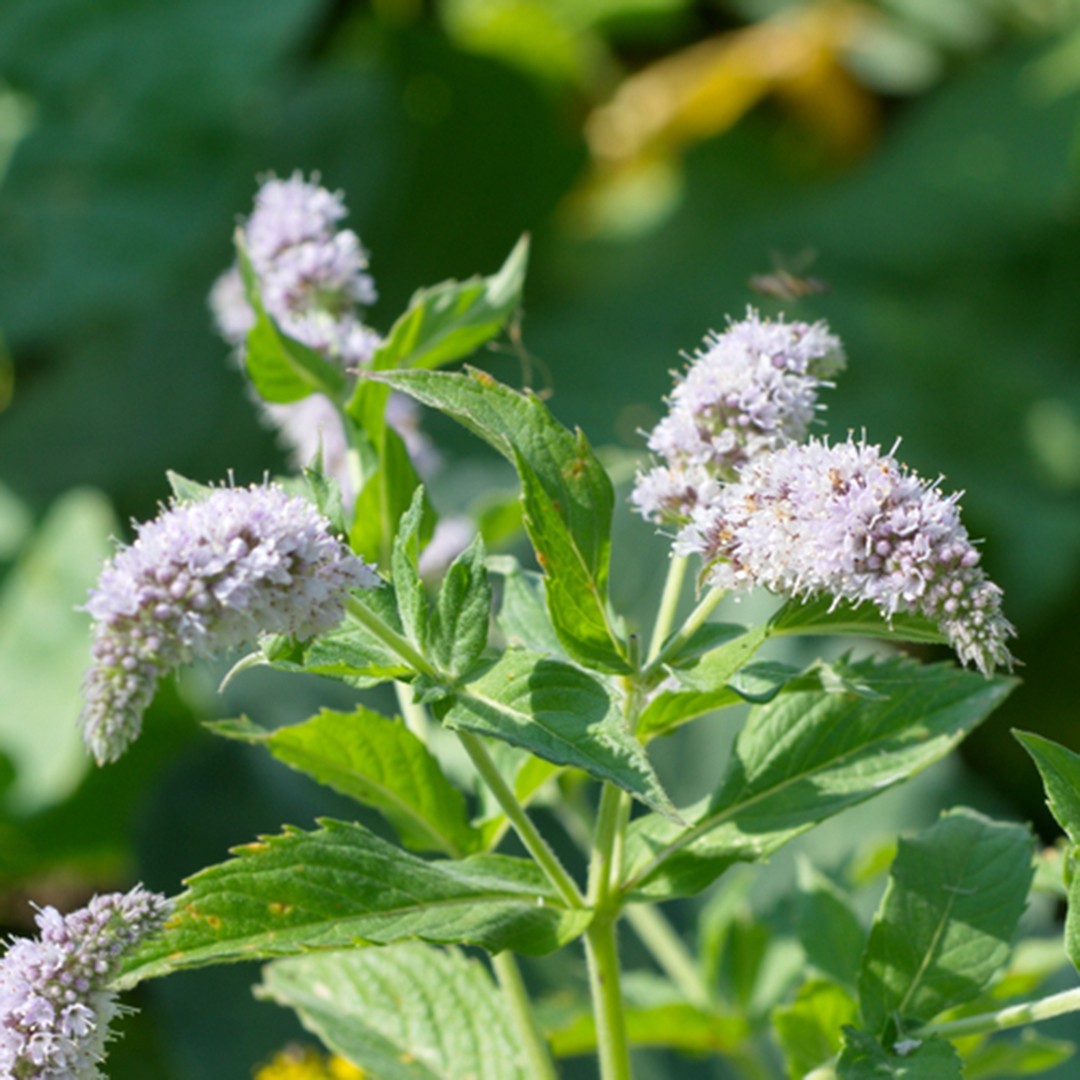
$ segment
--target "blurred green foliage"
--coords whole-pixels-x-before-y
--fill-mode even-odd
[[[232,224],[249,206],[259,173],[315,172],[345,195],[381,294],[371,322],[384,332],[417,286],[495,269],[523,230],[534,235],[521,347],[488,353],[479,362],[552,392],[552,408],[622,463],[658,416],[680,355],[749,304],[829,321],[847,344],[851,366],[829,398],[828,428],[838,437],[851,427],[888,446],[900,435],[909,464],[966,491],[965,514],[1017,625],[1025,685],[965,749],[971,764],[1027,818],[1043,814],[1036,776],[1003,733],[1018,722],[1077,747],[1072,666],[1080,634],[1080,210],[1078,206],[1080,22],[1076,0],[797,0],[440,0],[337,0],[11,0],[0,7],[0,519],[0,887],[27,887],[40,900],[138,874],[163,890],[231,844],[327,809],[304,782],[252,763],[240,748],[193,741],[191,716],[235,710],[196,678],[162,694],[132,759],[92,775],[64,750],[77,702],[84,620],[73,615],[116,520],[148,516],[167,493],[166,468],[200,480],[254,479],[283,463],[209,323],[205,293],[231,259]],[[148,989],[157,1006],[116,1054],[115,1076],[207,1077],[242,1076],[287,1035],[258,1029],[267,1008],[245,1001],[249,972],[198,975]],[[621,508],[616,525],[616,602],[630,612],[655,599],[665,543]],[[753,294],[747,280],[785,265],[798,275],[803,251],[830,292],[783,303]],[[282,702],[279,683],[254,679],[242,704],[270,726],[330,703],[310,689]],[[439,481],[444,498],[463,506],[500,472],[460,459]],[[430,416],[424,423],[461,458],[481,451]],[[232,1012],[199,1008],[210,993],[244,1011],[243,1036],[227,1040]],[[38,676],[43,635],[57,648],[48,678]]]

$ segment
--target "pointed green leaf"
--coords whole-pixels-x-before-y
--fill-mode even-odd
[[[740,625],[716,622],[706,622],[695,630],[685,642],[675,651],[664,659],[664,667],[670,669],[681,669],[696,664],[703,656],[739,639],[757,632]]]
[[[247,300],[254,312],[255,320],[247,336],[244,351],[244,365],[260,398],[271,403],[290,403],[306,397],[313,392],[321,392],[337,402],[346,390],[346,377],[341,367],[327,360],[322,354],[282,332],[266,312],[260,295],[258,278],[253,269],[244,243],[242,231],[238,230],[235,237],[239,267],[244,283]]]
[[[725,686],[713,691],[663,690],[654,696],[639,717],[638,736],[644,743],[659,735],[669,734],[682,724],[735,704],[739,704],[743,700],[734,689]]]
[[[403,725],[359,705],[352,714],[325,710],[305,722],[268,731],[246,721],[230,721],[209,725],[216,733],[265,746],[276,758],[347,796],[381,811],[394,826],[403,843],[416,851],[439,851],[456,858],[479,849],[479,833],[469,825],[464,795],[448,781],[424,743]]]
[[[496,621],[499,628],[510,646],[521,647],[559,659],[565,659],[564,652],[547,613],[543,575],[522,569],[515,558],[505,556],[488,558],[489,568],[502,576],[502,589],[500,609]]]
[[[493,952],[508,948],[531,956],[553,951],[582,932],[589,918],[586,912],[565,909],[533,862],[504,856],[480,855],[460,861],[428,862],[398,849],[357,824],[326,820],[310,834],[294,828],[235,850],[235,858],[199,872],[190,879],[165,930],[126,961],[120,982],[125,986],[176,970],[236,961],[264,959],[324,948],[347,948],[359,943],[387,944],[411,939],[477,945]]]
[[[202,501],[214,493],[216,489],[212,487],[189,479],[178,473],[167,469],[166,476],[174,497],[179,503]]]
[[[1058,823],[1074,844],[1080,844],[1080,756],[1061,745],[1036,734],[1014,731],[1014,735],[1033,759],[1039,771],[1047,797],[1047,804]]]
[[[346,537],[348,532],[345,519],[344,501],[340,485],[334,477],[327,474],[323,468],[322,447],[314,460],[302,469],[301,477],[303,494],[329,522],[332,532],[339,537]]]
[[[376,430],[367,430],[359,441],[366,450],[360,455],[365,464],[349,530],[350,544],[356,553],[381,566],[386,566],[401,519],[407,513],[420,484],[420,479],[403,439],[393,428],[383,423],[381,413]],[[434,527],[435,514],[426,502],[419,535],[422,543],[429,538]]]
[[[873,926],[859,976],[860,1001],[866,1028],[879,1033],[896,1019],[927,1022],[944,1010],[975,998],[1008,959],[1012,937],[1025,906],[1033,874],[1033,840],[1026,826],[993,821],[963,808],[948,814],[913,840],[901,840],[891,877]]]
[[[832,665],[860,690],[787,689],[769,704],[754,708],[735,745],[723,782],[713,796],[683,813],[693,825],[683,829],[659,818],[645,816],[631,824],[626,842],[629,888],[651,896],[687,895],[701,890],[734,862],[760,860],[819,821],[867,799],[918,772],[944,756],[1009,693],[1015,683],[1007,678],[989,679],[945,664],[924,666],[898,658],[872,659]]]
[[[415,368],[434,369],[466,357],[499,334],[519,308],[528,258],[528,238],[522,236],[499,271],[488,278],[474,277],[462,282],[452,280],[418,291],[411,299],[408,310],[397,320],[373,358],[373,370]]]
[[[947,639],[931,620],[912,613],[900,612],[887,619],[869,602],[853,605],[825,596],[803,602],[792,600],[785,604],[773,617],[769,624],[771,633],[779,635],[809,634],[818,635],[844,634],[911,642],[937,644],[946,643]]]
[[[601,670],[626,672],[625,648],[611,622],[607,606],[607,586],[613,495],[610,480],[581,433],[572,433],[558,423],[536,395],[515,392],[484,373],[394,372],[376,376],[382,381],[453,417],[488,443],[515,465],[522,481],[525,525],[547,579],[546,600],[553,625],[564,647],[573,658]]]
[[[606,564],[602,580],[586,562],[576,538],[567,527],[558,501],[550,496],[536,472],[522,454],[515,452],[514,460],[522,485],[522,496],[525,527],[545,575],[545,595],[552,624],[561,643],[571,658],[595,670],[620,672],[628,669],[624,656],[624,648],[613,625],[606,598]]]
[[[843,1026],[852,1023],[857,1017],[857,1003],[842,987],[820,980],[814,980],[802,986],[793,1002],[776,1007],[770,1015],[771,1024],[784,1055],[789,1080],[802,1080],[814,1069],[835,1057],[841,1050]]]
[[[806,859],[799,859],[798,871],[797,919],[799,938],[810,964],[840,986],[855,988],[860,960],[866,941],[866,933],[847,896],[835,883],[815,869]]]
[[[381,1080],[530,1080],[530,1071],[505,1000],[480,962],[456,951],[413,943],[376,949],[314,955],[277,961],[265,967],[257,995],[295,1009],[305,1027],[318,1036],[330,1049]]]
[[[747,664],[769,635],[768,625],[762,625],[746,631],[708,651],[696,659],[679,667],[675,673],[678,681],[682,686],[699,691],[714,691],[727,686],[732,678]]]
[[[427,601],[417,568],[420,539],[420,531],[424,508],[424,490],[418,487],[413,494],[409,508],[402,517],[394,543],[391,559],[392,578],[397,598],[399,619],[405,635],[421,652],[427,652],[429,615]]]
[[[1065,950],[1070,961],[1076,969],[1080,972],[1080,875],[1073,869],[1071,878],[1067,885],[1067,907],[1065,925]]]
[[[962,1080],[961,1061],[955,1049],[949,1042],[939,1038],[918,1041],[912,1040],[898,1044],[900,1052],[895,1049],[885,1049],[869,1034],[847,1026],[844,1030],[845,1046],[836,1069],[838,1080]]]
[[[521,650],[509,650],[496,663],[455,689],[453,699],[444,719],[449,726],[496,738],[556,764],[580,768],[596,778],[614,783],[664,815],[673,811],[641,745],[627,731],[619,706],[603,683],[575,667]]]
[[[440,671],[456,678],[466,673],[477,661],[487,644],[492,604],[492,594],[485,565],[485,552],[482,538],[478,537],[456,558],[443,578],[435,609],[432,613],[429,630],[430,657]]]
[[[333,631],[314,640],[307,648],[298,662],[276,663],[277,667],[293,670],[298,668],[307,672],[337,678],[357,686],[369,686],[412,674],[411,669],[401,661],[400,657],[347,611],[344,621]],[[384,583],[379,588],[358,590],[353,595],[353,602],[364,605],[395,630],[401,631],[395,588],[389,583]]]

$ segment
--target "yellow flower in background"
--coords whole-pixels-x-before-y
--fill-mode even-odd
[[[364,1070],[337,1055],[325,1056],[311,1047],[290,1046],[281,1051],[267,1064],[260,1067],[254,1072],[254,1080],[364,1080],[366,1074]]]

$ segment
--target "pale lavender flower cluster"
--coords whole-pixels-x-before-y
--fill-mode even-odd
[[[705,562],[709,584],[736,589],[761,585],[778,594],[794,597],[823,594],[854,603],[869,601],[888,619],[898,612],[913,612],[928,618],[941,630],[964,663],[973,663],[985,674],[1012,663],[1006,642],[1015,632],[1001,612],[1001,589],[988,579],[979,564],[979,556],[959,518],[958,495],[943,496],[936,483],[927,483],[875,446],[850,440],[833,446],[817,439],[757,456],[743,466],[736,481],[716,488],[708,501],[695,507],[674,548],[677,554],[699,554]]]
[[[104,1076],[99,1067],[105,1058],[111,1020],[121,1011],[107,985],[115,975],[122,957],[147,937],[161,928],[169,913],[169,901],[138,886],[126,894],[117,893],[93,898],[87,906],[65,917],[52,907],[41,909],[36,917],[40,938],[15,940],[0,960],[0,1077],[16,1080],[98,1080]]]
[[[271,177],[257,192],[254,209],[243,228],[244,242],[258,283],[261,300],[268,313],[285,333],[351,370],[368,362],[380,338],[362,322],[358,308],[375,302],[376,294],[372,278],[366,273],[367,255],[355,231],[336,227],[347,213],[341,196],[308,181],[298,173],[286,180]],[[247,301],[239,269],[235,265],[217,280],[209,301],[222,335],[234,346],[241,347],[255,317]]]
[[[261,633],[287,634],[304,640],[339,624],[350,589],[378,585],[377,575],[330,533],[328,524],[307,501],[273,485],[217,489],[202,500],[169,506],[159,517],[138,527],[137,538],[107,563],[85,607],[94,619],[91,665],[84,680],[84,707],[81,720],[86,745],[99,763],[116,760],[140,731],[142,717],[162,676],[196,657],[207,657],[256,640]]]
[[[347,214],[342,197],[295,173],[289,180],[269,178],[258,191],[253,211],[243,227],[243,237],[266,311],[284,332],[314,349],[351,374],[369,364],[381,338],[361,321],[361,308],[377,299],[374,284],[366,270],[368,258],[355,232],[336,227]],[[324,472],[338,481],[346,507],[351,509],[357,495],[355,478],[348,467],[348,440],[338,409],[324,394],[314,393],[292,404],[261,404],[262,413],[277,430],[296,468],[307,466],[320,454]],[[208,301],[221,335],[242,357],[244,341],[255,320],[238,267],[234,266],[216,281]],[[386,419],[402,437],[420,475],[429,477],[440,465],[439,455],[419,427],[418,411],[411,399],[393,394]]]
[[[685,521],[710,482],[730,482],[746,462],[786,444],[804,440],[817,411],[817,393],[845,363],[841,344],[823,322],[811,323],[762,320],[752,308],[743,321],[731,323],[723,334],[710,334],[675,387],[669,400],[670,410],[650,434],[647,446],[664,461],[638,476],[631,501],[646,518],[660,522]]]

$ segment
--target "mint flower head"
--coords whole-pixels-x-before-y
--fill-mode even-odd
[[[762,586],[784,597],[832,596],[837,601],[870,602],[888,619],[900,611],[924,615],[940,629],[964,663],[973,663],[986,675],[1013,662],[1005,642],[1016,633],[1001,612],[1002,590],[985,576],[977,551],[960,521],[957,494],[944,496],[936,483],[927,483],[878,447],[850,440],[833,446],[814,439],[804,445],[790,445],[754,458],[743,467],[736,482],[714,488],[707,502],[697,505],[674,545],[677,554],[699,554],[705,562],[707,583],[726,588]]]
[[[372,278],[367,272],[367,254],[354,231],[337,227],[347,212],[340,193],[332,193],[297,173],[285,181],[272,176],[257,192],[253,211],[241,230],[265,309],[285,333],[351,370],[368,362],[380,338],[362,322],[360,308],[372,304],[377,295]],[[210,294],[210,307],[223,337],[239,349],[255,320],[236,265],[219,277]]]
[[[15,940],[0,960],[0,1076],[14,1080],[95,1080],[105,1077],[99,1066],[105,1058],[111,1020],[122,1010],[108,986],[125,954],[162,926],[170,910],[166,898],[137,887],[126,894],[117,893],[93,898],[87,906],[65,917],[52,907],[42,908],[36,917],[40,938]]]
[[[136,540],[107,563],[85,607],[94,620],[91,666],[84,679],[84,705],[81,721],[85,743],[99,764],[117,759],[140,731],[143,715],[162,676],[197,657],[208,657],[256,640],[261,633],[279,633],[305,640],[339,624],[351,588],[376,586],[378,576],[330,533],[328,523],[307,501],[273,485],[217,489],[200,501],[170,505],[159,517],[138,527]]]
[[[638,476],[631,500],[644,517],[658,521],[684,521],[698,501],[705,484],[732,481],[741,467],[758,456],[791,442],[803,442],[818,409],[817,393],[846,364],[841,344],[823,322],[811,323],[764,320],[751,308],[743,321],[730,323],[725,333],[707,335],[704,348],[696,354],[668,400],[670,411],[651,432],[647,446],[664,461]]]

